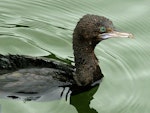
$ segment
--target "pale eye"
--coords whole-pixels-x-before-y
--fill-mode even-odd
[[[101,28],[100,26],[100,32],[102,33],[106,32],[106,27],[102,26]]]

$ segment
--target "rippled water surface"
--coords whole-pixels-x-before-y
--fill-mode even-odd
[[[85,104],[82,98],[86,99],[93,91],[74,96],[76,106],[71,105],[63,99],[61,100],[46,102],[25,102],[14,100],[1,99],[0,102],[2,113],[61,113],[77,113],[76,107],[79,108],[77,112],[84,113],[150,113],[150,88],[149,90],[150,82],[150,36],[150,13],[149,0],[128,0],[124,1],[120,0],[82,0],[0,0],[0,54],[22,54],[34,56],[45,56],[52,53],[61,58],[73,60],[72,41],[72,33],[77,21],[84,15],[88,13],[106,16],[111,19],[118,30],[134,33],[135,39],[127,39],[120,38],[107,40],[100,43],[97,47],[95,51],[98,57],[102,71],[105,77],[102,82],[94,96],[89,105]],[[96,110],[89,111],[85,108],[88,106]]]

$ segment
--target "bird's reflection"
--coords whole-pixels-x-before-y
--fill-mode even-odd
[[[97,111],[95,109],[91,108],[90,108],[89,104],[90,106],[90,102],[93,98],[93,96],[96,92],[99,86],[100,85],[95,85],[97,86],[91,87],[92,88],[87,90],[87,91],[77,94],[74,95],[73,92],[70,98],[70,104],[72,105],[77,109],[78,113],[86,113],[84,112],[89,113],[97,113]]]

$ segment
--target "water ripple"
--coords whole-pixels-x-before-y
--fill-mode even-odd
[[[148,14],[149,14],[149,0],[139,1],[117,1],[113,3],[110,1],[95,0],[91,1],[79,0],[81,1],[59,0],[38,0],[34,1],[24,0],[21,1],[17,0],[1,0],[0,7],[0,53],[6,54],[7,53],[15,53],[38,56],[47,55],[51,52],[59,56],[66,58],[72,57],[73,53],[71,45],[72,43],[72,33],[76,23],[82,15],[89,13],[101,15],[106,16],[112,20],[117,28],[120,30],[133,33],[136,38],[132,40],[128,39],[112,39],[102,42],[99,45],[96,50],[96,54],[100,60],[100,65],[103,72],[105,76],[101,85],[98,91],[95,95],[93,100],[90,105],[100,113],[148,113],[150,110],[150,102],[148,101],[150,93],[149,87],[150,83],[150,69],[149,71],[150,63],[150,46],[149,42],[150,42],[149,22],[150,18]],[[63,101],[61,105],[59,102],[56,104],[50,104],[46,109],[50,107],[55,112],[62,111],[64,102]],[[58,104],[60,108],[59,111],[55,109],[57,104]],[[34,105],[33,102],[31,105],[27,106],[27,108]],[[21,27],[17,27],[17,25],[21,25]],[[23,27],[24,26],[29,26],[27,27]],[[29,109],[32,110],[32,107]],[[69,110],[63,111],[65,112]]]

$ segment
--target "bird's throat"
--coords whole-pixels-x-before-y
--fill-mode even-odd
[[[74,49],[75,50],[74,53],[75,59],[76,73],[74,77],[74,80],[75,78],[77,84],[80,86],[84,86],[89,85],[98,80],[102,78],[103,75],[102,74],[100,68],[98,64],[98,61],[94,53],[94,49],[87,47],[82,47]]]

